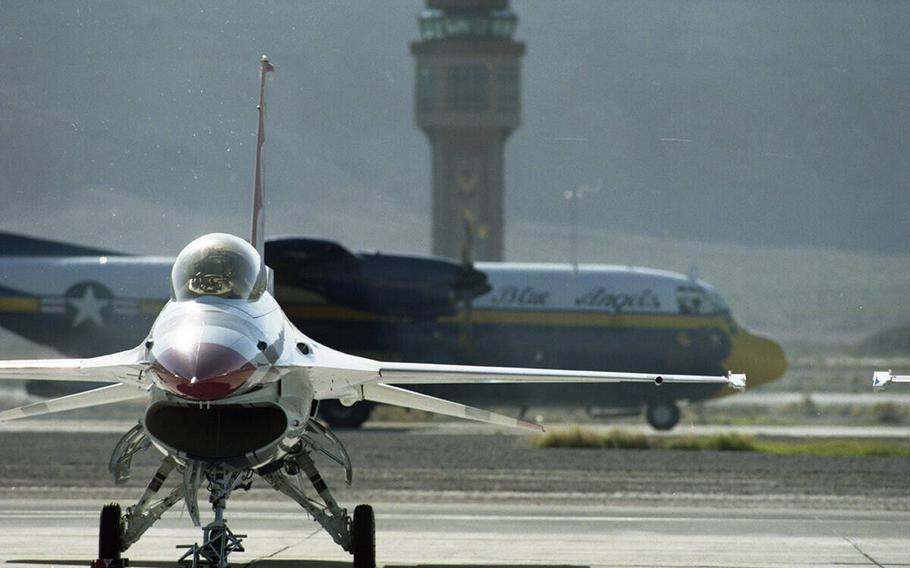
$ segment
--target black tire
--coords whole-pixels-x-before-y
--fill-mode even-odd
[[[354,568],[375,568],[375,519],[373,509],[370,505],[361,504],[356,507],[353,514],[352,531],[352,542],[353,564]]]
[[[648,422],[654,429],[664,431],[670,430],[677,425],[680,419],[680,410],[674,401],[650,404],[647,408],[646,417]]]
[[[110,504],[103,507],[100,514],[99,535],[99,545],[98,558],[102,560],[119,560],[121,551],[121,507],[117,504]]]
[[[373,407],[372,403],[364,401],[358,402],[349,407],[344,406],[337,400],[329,399],[320,401],[318,411],[319,417],[331,427],[336,428],[358,428],[368,419]]]

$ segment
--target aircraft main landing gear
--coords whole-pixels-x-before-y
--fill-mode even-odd
[[[314,450],[321,452],[345,468],[347,485],[351,484],[351,469],[347,454],[339,440],[324,427],[317,426],[281,461],[275,462],[258,471],[259,475],[275,489],[293,499],[319,523],[334,542],[353,555],[353,568],[375,568],[375,521],[372,506],[362,504],[355,507],[353,516],[349,516],[346,509],[340,507],[317,469],[311,454]],[[318,495],[318,499],[311,497],[303,488],[308,481]],[[318,434],[330,441],[331,447],[318,440]]]
[[[125,514],[121,514],[121,507],[117,504],[109,504],[102,508],[99,526],[99,557],[91,564],[91,568],[122,568],[128,565],[128,559],[121,557],[121,553],[125,551],[172,506],[183,498],[184,490],[183,486],[173,489],[165,498],[155,501],[158,492],[167,477],[175,468],[177,464],[170,458],[165,458],[137,504],[127,509]],[[116,460],[112,460],[111,467],[115,480],[121,483],[128,478],[129,463],[118,466]]]
[[[353,563],[354,568],[375,568],[375,519],[373,510],[370,505],[361,504],[355,507],[351,528]]]
[[[113,503],[103,507],[100,515],[99,532],[99,548],[98,559],[91,563],[91,568],[123,568],[128,565],[128,559],[121,558],[121,542],[122,538],[121,517],[121,509],[119,505]]]

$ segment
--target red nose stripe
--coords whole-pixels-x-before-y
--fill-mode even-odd
[[[202,400],[212,400],[225,397],[240,388],[255,371],[254,365],[235,350],[213,343],[201,343],[194,347],[186,350],[168,349],[158,355],[152,368],[159,380],[160,386],[181,397]]]

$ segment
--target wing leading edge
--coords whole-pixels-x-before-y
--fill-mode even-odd
[[[736,390],[744,390],[746,382],[746,375],[729,373],[723,376],[664,374],[588,371],[528,368],[445,365],[411,363],[381,363],[377,382],[388,384],[430,384],[487,383],[552,383],[556,382],[577,383],[608,383],[635,382],[652,383],[659,385],[666,383],[699,384],[725,384]]]
[[[48,359],[0,361],[0,380],[38,380],[115,383],[103,387],[0,412],[0,422],[82,408],[104,405],[146,396],[146,386],[142,377],[144,348],[138,347],[131,350],[88,359]]]
[[[0,361],[0,380],[31,380],[133,383],[142,383],[141,373],[144,367],[145,348],[141,346],[133,349],[108,355],[84,359],[45,359]]]
[[[147,396],[147,392],[134,385],[119,383],[54,399],[34,403],[29,405],[0,412],[0,422],[2,422],[48,414],[98,406],[140,398]]]

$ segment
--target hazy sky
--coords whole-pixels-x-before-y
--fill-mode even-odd
[[[325,236],[355,246],[425,252],[429,250],[430,150],[413,120],[413,62],[407,43],[416,39],[420,2],[294,2],[242,2],[0,2],[0,164],[0,228],[137,252],[172,254],[190,238],[213,229],[246,232],[252,171],[258,55],[268,53],[278,69],[270,88],[267,153],[268,232]],[[519,19],[517,39],[528,43],[523,65],[523,124],[506,145],[507,222],[566,225],[563,191],[603,178],[604,190],[588,197],[578,221],[588,229],[691,240],[846,248],[872,252],[906,252],[910,236],[910,165],[906,146],[910,129],[910,4],[903,2],[697,2],[512,2]]]

